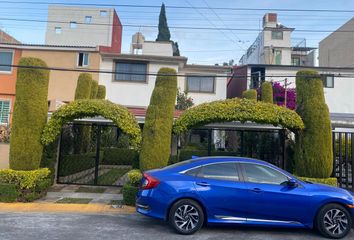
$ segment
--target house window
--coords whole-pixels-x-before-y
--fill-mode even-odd
[[[213,93],[214,91],[214,77],[208,76],[187,76],[187,91],[190,92],[198,92]]]
[[[321,75],[322,77],[323,84],[325,88],[334,88],[334,75],[330,75],[332,74],[328,75]]]
[[[100,16],[104,17],[107,16],[107,11],[105,10],[100,10]]]
[[[13,62],[13,52],[11,51],[0,51],[0,72],[10,72],[12,71],[12,67],[11,66]]]
[[[61,34],[62,32],[62,28],[60,27],[55,27],[55,33],[57,34]]]
[[[116,71],[115,78],[116,81],[123,81],[142,82],[146,82],[147,67],[147,63],[140,63],[120,62],[116,62],[116,66],[115,71]]]
[[[87,53],[79,53],[78,56],[78,62],[77,66],[80,67],[87,67],[89,64],[89,54]]]
[[[73,29],[77,28],[77,22],[70,22],[70,28]]]
[[[293,57],[292,60],[292,65],[295,66],[300,66],[300,58],[298,57]]]
[[[6,100],[0,100],[0,124],[7,124],[9,123],[10,113],[10,101]]]
[[[272,39],[281,40],[283,39],[283,32],[281,31],[272,31],[271,33],[271,37]]]
[[[87,24],[91,23],[92,19],[92,16],[85,16],[85,23],[89,23]]]
[[[281,63],[282,55],[282,51],[280,50],[274,50],[274,55],[275,63],[276,65],[280,65]]]

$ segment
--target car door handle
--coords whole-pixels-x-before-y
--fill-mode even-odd
[[[259,188],[253,188],[252,191],[256,193],[260,193],[264,191],[263,190]]]
[[[197,182],[196,184],[200,186],[206,187],[211,185],[205,182]]]

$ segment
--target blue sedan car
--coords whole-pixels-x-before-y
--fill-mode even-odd
[[[168,221],[177,232],[183,234],[193,234],[205,224],[211,225],[216,224],[241,224],[257,226],[267,226],[305,228],[315,228],[323,235],[330,238],[343,238],[351,231],[354,213],[354,194],[343,189],[301,181],[290,174],[268,163],[259,160],[235,157],[205,157],[185,161],[160,169],[144,172],[141,188],[138,193],[136,203],[138,213]]]

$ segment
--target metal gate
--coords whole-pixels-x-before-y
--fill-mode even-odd
[[[354,175],[354,144],[352,140],[354,140],[354,132],[333,132],[333,154],[334,158],[333,165],[334,163],[333,170],[333,176],[337,178],[338,180],[339,187],[350,189],[353,189]]]
[[[123,182],[123,177],[132,167],[132,161],[137,161],[138,156],[136,151],[129,148],[129,142],[127,137],[115,126],[110,124],[94,123],[71,123],[63,127],[61,133],[59,157],[57,175],[57,182],[63,184],[76,184],[89,185],[112,186],[121,186]]]

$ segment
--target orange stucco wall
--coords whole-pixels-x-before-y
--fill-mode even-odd
[[[12,68],[11,72],[8,73],[0,72],[0,99],[3,100],[10,100],[10,124],[12,120],[12,118],[13,109],[14,105],[16,96],[16,86],[17,70],[16,68]],[[13,51],[13,64],[16,65],[18,64],[19,60],[21,57],[21,50],[15,49],[5,49],[1,48],[0,51],[2,50],[6,51],[8,50]]]

